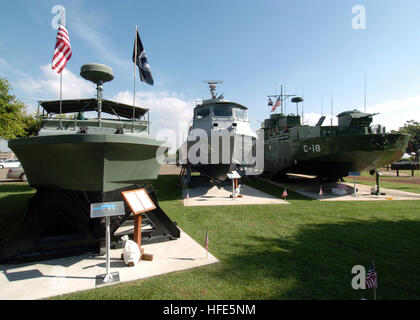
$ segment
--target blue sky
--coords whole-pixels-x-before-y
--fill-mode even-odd
[[[188,120],[191,116],[195,98],[208,98],[208,89],[202,79],[220,79],[225,82],[217,89],[227,99],[241,103],[248,107],[252,126],[255,130],[268,114],[267,95],[279,92],[282,83],[287,92],[304,96],[305,119],[310,123],[315,123],[321,112],[321,97],[323,97],[323,113],[330,113],[331,93],[334,97],[334,114],[353,108],[363,109],[364,70],[367,74],[367,111],[382,113],[374,120],[386,125],[388,129],[396,129],[410,119],[420,120],[420,34],[420,1],[354,0],[263,0],[255,1],[223,0],[97,1],[33,1],[18,0],[3,3],[0,13],[0,75],[10,81],[17,97],[27,103],[29,111],[34,111],[38,100],[58,99],[58,78],[50,68],[55,42],[56,31],[51,27],[52,7],[58,4],[65,6],[73,55],[63,75],[64,97],[90,97],[94,95],[94,87],[79,76],[81,65],[91,62],[105,63],[114,69],[115,81],[105,84],[104,98],[132,102],[133,78],[133,66],[131,62],[135,28],[137,24],[148,58],[156,85],[152,87],[137,80],[136,93],[136,104],[150,108],[154,132],[162,128],[176,129],[174,123]],[[356,30],[352,28],[354,5],[363,5],[366,10],[366,30]],[[296,112],[290,101],[286,106],[288,112]]]

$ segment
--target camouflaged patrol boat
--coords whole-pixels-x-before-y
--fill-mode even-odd
[[[375,114],[364,113],[356,110],[342,112],[338,116],[338,126],[321,126],[326,116],[321,117],[315,126],[302,125],[300,115],[271,114],[270,118],[265,120],[263,124],[264,138],[264,172],[274,177],[284,177],[286,173],[293,173],[313,175],[326,179],[335,181],[355,171],[359,172],[379,168],[398,160],[402,157],[407,147],[410,135],[395,133],[386,133],[384,127],[379,126],[375,128],[371,127],[372,119]],[[292,102],[302,102],[301,98],[294,98]]]

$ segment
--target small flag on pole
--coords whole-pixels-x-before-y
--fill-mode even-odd
[[[274,104],[271,98],[269,98],[268,105],[269,106],[273,106]]]
[[[52,69],[56,71],[59,75],[62,72],[66,65],[66,64],[70,59],[72,55],[71,47],[70,43],[69,34],[66,26],[65,11],[63,11],[60,21],[57,33],[56,40],[56,44],[52,64]]]
[[[366,287],[369,288],[377,288],[377,276],[376,269],[374,261],[373,261],[371,266],[370,267],[366,276]]]
[[[206,250],[206,258],[208,258],[208,249],[209,241],[208,230],[206,230],[206,235],[205,239],[204,246]]]
[[[139,70],[140,76],[141,81],[145,82],[148,84],[153,86],[154,82],[151,72],[151,70],[147,59],[146,54],[139,35],[138,30],[136,32],[135,44],[134,42],[133,56],[132,59],[134,63],[138,66]]]
[[[320,186],[320,188],[319,195],[322,196],[323,194],[322,186]]]
[[[281,104],[281,100],[282,99],[278,98],[275,104],[271,110],[271,112],[274,112],[278,106],[279,107]]]
[[[288,196],[287,190],[285,188],[282,194],[282,197],[285,198]]]

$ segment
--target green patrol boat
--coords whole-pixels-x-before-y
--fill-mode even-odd
[[[157,195],[150,183],[157,178],[161,164],[158,155],[164,155],[168,148],[166,142],[153,139],[149,134],[149,121],[145,119],[148,109],[102,99],[102,84],[113,79],[112,68],[99,64],[88,64],[81,67],[81,76],[97,84],[97,99],[77,99],[39,102],[44,111],[39,115],[40,125],[39,136],[10,140],[9,146],[20,160],[30,185],[38,190],[30,201],[24,221],[17,235],[0,248],[0,262],[26,262],[75,255],[93,251],[100,254],[104,252],[105,218],[91,219],[92,204],[124,201],[121,192],[135,189],[144,188],[157,208],[143,215],[143,220],[150,228],[141,231],[143,243],[165,241],[179,238],[181,232],[158,205]],[[121,215],[111,217],[110,235],[114,246],[118,245],[119,237],[115,233],[121,225],[131,217],[131,210],[126,204]],[[87,114],[98,114],[93,118],[86,118]],[[107,118],[102,117],[103,113],[111,115]],[[74,112],[76,116],[63,116]]]
[[[136,184],[145,185],[156,179],[161,165],[158,161],[156,156],[158,148],[166,148],[163,141],[155,140],[149,136],[149,123],[146,119],[147,109],[102,99],[102,82],[112,80],[112,70],[103,65],[95,64],[90,64],[82,67],[81,75],[97,84],[97,99],[78,99],[59,101],[43,101],[38,104],[44,109],[40,119],[40,128],[38,136],[11,140],[9,146],[21,162],[30,185],[36,188],[59,188],[67,190],[93,191],[108,192]],[[92,119],[86,119],[85,112],[96,111],[98,116]],[[63,114],[78,113],[73,117],[62,117]],[[103,112],[114,116],[107,118],[102,117]],[[102,75],[99,81],[98,74]]]
[[[385,128],[380,126],[372,129],[371,125],[374,114],[365,113],[355,110],[343,112],[337,115],[338,119],[338,126],[321,126],[326,116],[321,117],[315,126],[302,125],[300,115],[286,115],[282,113],[271,114],[270,118],[265,120],[262,126],[264,133],[264,172],[270,176],[278,178],[285,177],[286,173],[292,173],[314,175],[320,178],[335,181],[346,176],[351,172],[357,172],[371,170],[382,167],[400,159],[403,155],[407,147],[410,135],[395,133],[386,133]],[[301,103],[303,98],[293,98],[292,102]]]

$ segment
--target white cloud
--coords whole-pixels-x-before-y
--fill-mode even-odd
[[[41,69],[41,76],[37,78],[26,77],[18,81],[16,84],[21,90],[30,95],[35,95],[41,99],[59,99],[60,91],[60,75],[51,69],[51,65],[44,65],[40,67]],[[67,69],[63,69],[63,81],[62,90],[63,99],[68,99],[86,97],[94,97],[95,93],[95,85],[92,83],[77,76]]]
[[[136,105],[150,109],[151,135],[158,137],[168,136],[169,140],[173,143],[173,146],[177,147],[186,140],[189,122],[192,118],[193,114],[194,102],[184,100],[180,94],[162,91],[158,92],[142,92],[136,93]],[[132,105],[133,103],[133,93],[128,91],[122,91],[112,98],[113,100]]]
[[[319,120],[321,116],[321,114],[320,114],[312,112],[308,113],[304,113],[304,124],[307,125],[316,125]],[[325,115],[325,120],[324,120],[322,125],[325,126],[330,126],[331,124],[331,115]],[[333,125],[338,125],[338,120],[336,116],[333,116]]]
[[[367,112],[374,113],[380,113],[374,117],[374,123],[377,123],[386,126],[387,131],[392,130],[396,130],[404,125],[405,121],[412,120],[420,121],[420,96],[416,96],[414,97],[410,97],[388,101],[382,102],[372,106],[367,106]]]
[[[373,117],[373,121],[372,124],[379,124],[386,127],[387,133],[391,130],[397,130],[404,125],[405,121],[412,120],[420,121],[420,96],[415,96],[404,98],[381,102],[372,106],[367,106],[366,112],[371,113],[380,113]],[[304,119],[306,125],[315,125],[320,117],[320,114],[311,112],[312,113],[304,113]],[[325,126],[330,125],[330,115],[326,115],[326,118],[323,124]],[[333,124],[337,126],[337,120],[336,115],[334,115]]]

